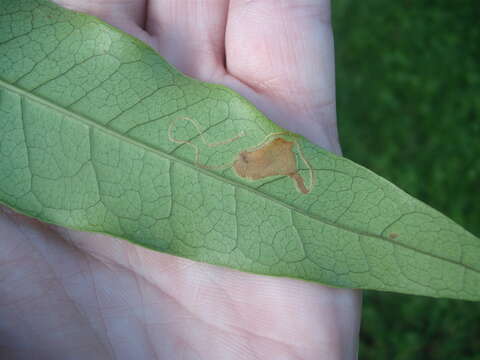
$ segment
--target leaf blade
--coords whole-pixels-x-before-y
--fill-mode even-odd
[[[23,0],[0,5],[2,21],[17,21],[10,6],[23,6],[31,16],[22,15],[25,31],[19,35],[11,31],[10,38],[0,42],[0,52],[17,61],[0,60],[0,126],[2,130],[0,164],[0,202],[45,221],[81,230],[104,232],[161,251],[256,273],[303,278],[335,286],[356,287],[476,300],[480,299],[479,240],[434,210],[412,198],[385,180],[346,159],[335,156],[294,135],[281,136],[295,141],[308,161],[302,165],[298,149],[296,153],[299,174],[307,179],[311,169],[317,182],[309,195],[298,192],[289,176],[270,177],[254,181],[239,177],[231,168],[216,168],[232,162],[241,152],[259,146],[269,134],[284,132],[245,100],[225,87],[200,82],[182,75],[144,44],[89,16],[71,13],[42,0]],[[175,143],[169,135],[172,123],[184,117],[193,118],[199,125],[186,120],[174,132],[185,141]],[[29,65],[18,60],[32,52],[35,61]],[[44,50],[33,51],[39,43]],[[208,146],[218,141],[222,146]]]

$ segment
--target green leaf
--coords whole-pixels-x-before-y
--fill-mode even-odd
[[[301,137],[282,130],[239,95],[225,87],[201,82],[184,76],[146,45],[95,18],[62,9],[45,0],[13,0],[0,2],[0,202],[18,211],[45,221],[74,229],[106,233],[163,252],[256,273],[305,279],[335,286],[393,291],[431,296],[480,300],[480,241],[447,218],[361,166],[323,150]]]

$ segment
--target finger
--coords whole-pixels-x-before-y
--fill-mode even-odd
[[[135,36],[139,37],[139,30],[144,28],[145,22],[147,0],[85,0],[81,1],[75,0],[52,0],[61,6],[69,9],[86,13],[97,17]]]
[[[259,91],[272,90],[277,93],[284,91],[278,84],[284,85],[286,79],[296,83],[296,87],[304,87],[308,89],[321,88],[326,91],[320,95],[324,98],[330,97],[333,84],[333,46],[329,22],[329,11],[328,2],[316,0],[268,0],[260,1],[238,0],[231,0],[230,4],[226,43],[227,66],[230,73],[237,76],[248,83]]]
[[[150,0],[148,10],[148,17],[146,27],[147,31],[156,39],[157,48],[160,54],[182,71],[191,76],[204,80],[212,80],[224,67],[224,37],[228,7],[228,0]]]
[[[226,32],[226,71],[252,88],[258,93],[274,98],[281,105],[288,108],[286,112],[296,114],[299,118],[310,122],[313,116],[323,123],[335,124],[335,91],[333,38],[330,23],[330,8],[328,0],[266,0],[260,1],[230,0],[229,15]],[[327,128],[336,128],[332,125]],[[336,133],[330,136],[336,137]]]

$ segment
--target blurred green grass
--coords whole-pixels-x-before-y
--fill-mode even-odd
[[[340,137],[345,156],[367,167],[448,216],[476,235],[480,237],[480,3],[476,0],[439,1],[413,0],[384,1],[332,0],[336,53],[337,75],[337,99]],[[361,335],[360,358],[398,360],[409,359],[461,360],[480,359],[480,303],[428,298],[376,292],[365,292]]]

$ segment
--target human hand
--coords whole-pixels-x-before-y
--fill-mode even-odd
[[[356,357],[361,299],[358,291],[332,288],[297,280],[249,274],[155,252],[108,236],[74,231],[43,224],[4,209],[0,214],[0,320],[0,355],[9,359],[247,359],[351,359]],[[247,98],[269,117],[283,127],[306,136],[312,141],[334,152],[340,153],[336,130],[333,47],[329,16],[329,3],[325,0],[168,0],[56,0],[60,5],[95,15],[147,42],[171,63],[192,77],[229,86]]]

